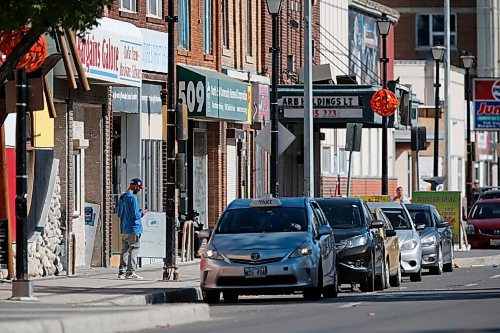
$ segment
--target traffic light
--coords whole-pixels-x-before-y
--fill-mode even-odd
[[[411,130],[411,150],[415,151],[418,150],[426,150],[426,127],[412,127]]]

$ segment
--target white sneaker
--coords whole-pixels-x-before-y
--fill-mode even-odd
[[[133,273],[129,275],[125,275],[127,276],[124,278],[129,279],[136,279],[141,280],[144,278],[140,276],[135,273]]]
[[[126,278],[125,273],[120,273],[122,274],[118,274],[118,278],[121,279],[125,279]]]

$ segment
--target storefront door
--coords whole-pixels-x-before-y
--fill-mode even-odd
[[[193,200],[193,209],[199,213],[200,222],[203,222],[204,226],[208,228],[208,160],[207,139],[207,135],[206,131],[199,130],[195,129],[193,133],[193,194],[192,192]]]

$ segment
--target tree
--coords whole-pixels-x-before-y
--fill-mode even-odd
[[[48,32],[54,35],[57,31],[58,26],[74,30],[77,34],[82,35],[88,30],[97,25],[97,19],[103,16],[104,6],[110,6],[114,0],[0,0],[0,31],[8,32],[18,30],[24,26],[30,26],[31,28],[18,44],[0,67],[0,87],[2,87],[9,73],[15,69],[19,61],[37,41],[40,35]]]

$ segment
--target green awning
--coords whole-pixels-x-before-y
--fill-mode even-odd
[[[251,118],[251,86],[248,84],[230,77],[224,74],[212,70],[183,65],[177,65],[177,80],[178,96],[183,102],[187,104],[189,118],[204,118],[210,120],[225,120],[237,122],[250,122]]]

